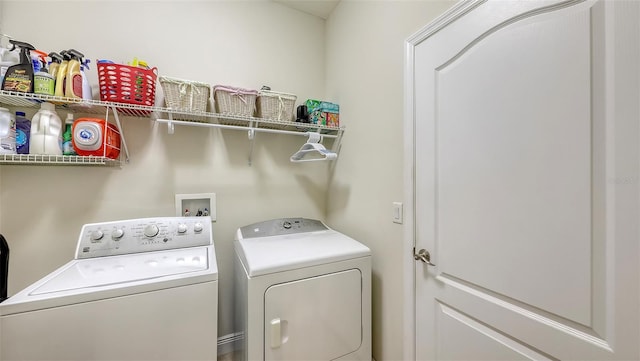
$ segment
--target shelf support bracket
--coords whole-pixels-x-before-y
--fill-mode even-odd
[[[250,128],[248,131],[248,137],[250,141],[250,145],[248,157],[248,165],[251,166],[252,164],[252,155],[254,147],[255,139],[255,130],[254,128]]]
[[[125,154],[125,163],[129,164],[129,154],[128,149],[121,124],[119,117],[119,115],[117,109],[112,105],[107,108],[106,113],[106,119],[108,119],[109,108],[112,112],[119,132],[120,132],[121,144]]]
[[[169,118],[167,123],[168,133],[169,134],[171,135],[175,133],[175,129],[173,121],[173,115],[170,111],[168,114]]]
[[[343,129],[339,130],[335,139],[334,140],[332,147],[332,152],[338,154],[340,150],[342,137],[343,135]]]

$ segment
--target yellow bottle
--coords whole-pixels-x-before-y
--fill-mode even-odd
[[[63,60],[63,58],[60,54],[53,52],[52,52],[47,55],[51,58],[51,62],[49,65],[49,74],[53,75],[54,79],[57,77],[57,72],[60,64]],[[55,88],[54,91],[55,93]]]
[[[67,72],[67,68],[70,57],[66,50],[59,53],[63,56],[63,60],[58,67],[58,70],[56,76],[55,87],[55,91],[54,95],[56,96],[65,97],[65,89],[66,83],[65,83]]]
[[[83,94],[82,89],[81,59],[85,56],[76,50],[71,49],[67,52],[71,56],[71,60],[69,60],[67,68],[65,91],[65,96],[69,98],[74,98],[81,99]]]

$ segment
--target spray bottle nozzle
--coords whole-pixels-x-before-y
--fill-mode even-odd
[[[13,46],[11,50],[12,51],[16,49],[16,47],[19,47],[25,50],[35,50],[35,47],[28,43],[15,40],[12,39],[8,41],[13,45]]]
[[[82,67],[84,67],[86,69],[90,69],[88,64],[90,63],[90,59],[83,59],[85,60],[81,62]]]
[[[46,57],[47,59],[47,53],[36,49],[30,51],[33,53],[31,53],[32,57],[36,57],[32,60],[34,60],[34,71],[38,72],[39,71],[43,71],[47,72],[47,62]]]
[[[18,41],[11,39],[10,42],[13,46],[12,51],[15,50],[16,47],[20,47],[20,63],[23,64],[29,64],[31,60],[30,59],[30,51],[36,49],[31,44],[24,42]]]
[[[52,62],[59,63],[60,63],[63,61],[63,57],[59,54],[55,52],[52,52],[47,55],[51,58]]]
[[[72,58],[73,56],[79,60],[85,57],[84,56],[84,55],[78,51],[74,49],[69,49],[68,52]]]

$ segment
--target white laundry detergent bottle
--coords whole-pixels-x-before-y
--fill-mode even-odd
[[[16,130],[15,119],[8,109],[4,108],[0,108],[0,154],[16,154]]]
[[[31,154],[56,155],[62,155],[62,136],[63,126],[60,118],[55,111],[55,106],[47,102],[41,103],[41,108],[34,116],[31,123],[30,142],[30,146],[29,150]]]
[[[0,44],[0,85],[1,85],[4,77],[8,68],[14,65],[19,64],[20,60],[18,51],[12,51],[9,49],[5,48]]]

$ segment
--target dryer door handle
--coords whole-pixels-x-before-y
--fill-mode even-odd
[[[281,324],[281,320],[278,318],[274,319],[272,319],[270,323],[271,325],[271,348],[278,348],[282,345]]]

